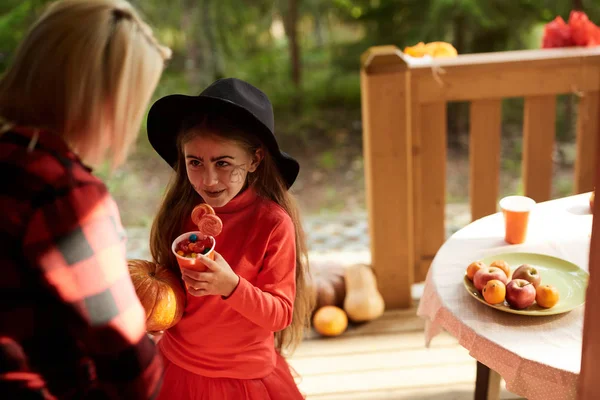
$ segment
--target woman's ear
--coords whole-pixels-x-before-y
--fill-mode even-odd
[[[262,148],[258,148],[260,149],[257,149],[252,157],[252,160],[248,172],[252,173],[252,172],[256,171],[256,170],[264,158],[264,151]]]

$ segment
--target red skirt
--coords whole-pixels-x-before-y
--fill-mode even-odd
[[[205,377],[188,371],[172,363],[163,357],[164,368],[165,368],[162,388],[157,400],[304,400],[305,398],[300,392],[291,373],[289,366],[283,357],[278,354],[275,369],[267,376],[261,379],[247,379],[215,378]]]

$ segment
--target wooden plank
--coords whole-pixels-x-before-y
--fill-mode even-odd
[[[597,340],[600,335],[600,318],[598,318],[598,311],[600,304],[600,201],[594,201],[592,234],[590,243],[589,266],[589,272],[590,276],[586,296],[586,302],[584,316],[583,337],[581,371],[578,383],[578,400],[593,400],[597,399],[600,392],[600,379],[598,379],[598,373],[597,360],[600,359],[600,341]],[[596,141],[594,148],[595,150],[595,170],[600,171],[600,141]],[[596,173],[594,177],[595,186],[600,188],[600,173]],[[599,118],[598,114],[590,116],[592,118]]]
[[[526,97],[524,108],[523,143],[523,169],[522,173],[525,195],[539,202],[550,200],[551,195],[553,168],[553,157],[556,115],[556,96],[542,96]]]
[[[422,147],[423,143],[422,139],[426,132],[423,128],[421,122],[421,106],[415,93],[418,83],[415,79],[411,79],[411,120],[413,168],[413,225],[414,233],[413,238],[414,260],[414,283],[424,281],[426,276],[423,275],[421,267],[421,261],[423,253],[423,242],[422,207],[421,203],[423,179],[423,169],[425,165],[422,159]]]
[[[321,395],[343,395],[355,392],[374,392],[392,389],[422,389],[437,385],[445,385],[459,383],[474,385],[475,373],[474,363],[471,359],[465,362],[449,365],[431,365],[423,367],[367,370],[350,373],[329,374],[303,377],[299,385],[300,389],[311,396]]]
[[[446,171],[447,149],[447,105],[444,101],[422,105],[420,109],[420,143],[419,156],[421,166],[415,190],[419,192],[418,198],[419,208],[416,218],[421,226],[419,234],[420,250],[420,259],[417,263],[419,267],[415,273],[415,281],[421,281],[425,280],[431,261],[445,240]]]
[[[290,360],[290,365],[304,377],[317,376],[328,374],[339,374],[369,371],[374,370],[388,370],[421,368],[429,366],[458,365],[462,363],[472,363],[473,359],[469,355],[467,350],[459,346],[441,348],[431,351],[425,348],[393,351],[373,352],[359,354],[333,355]]]
[[[597,153],[596,155],[597,139],[600,132],[600,123],[599,119],[600,111],[600,92],[596,91],[594,92],[586,92],[580,100],[578,107],[577,130],[576,144],[577,146],[577,154],[575,162],[575,186],[574,190],[576,194],[592,191],[594,187],[594,179]]]
[[[351,325],[348,330],[343,334],[346,336],[360,336],[387,333],[396,333],[423,330],[425,326],[425,319],[415,316],[408,318],[398,319],[392,318],[388,319],[384,318],[377,319],[368,323],[357,325]]]
[[[361,325],[358,329],[368,329],[358,334],[344,335],[334,338],[319,338],[303,341],[292,357],[287,360],[299,376],[297,380],[301,389],[307,396],[307,400],[320,399],[409,399],[413,400],[418,399],[472,399],[474,392],[473,378],[475,374],[475,363],[466,350],[459,345],[457,340],[445,331],[434,339],[430,348],[424,348],[424,333],[423,326],[415,330],[416,309],[388,311],[379,319],[370,323]],[[408,380],[407,371],[420,370],[432,379],[427,382]],[[501,399],[515,399],[518,397],[503,389]],[[347,381],[363,380],[365,384],[361,386],[349,386]],[[470,372],[466,374],[455,374],[456,368],[464,368]],[[400,331],[389,333],[379,333],[390,329]],[[437,376],[447,380],[438,381]],[[455,379],[446,379],[449,374]]]
[[[464,56],[446,60],[436,60],[433,66],[411,66],[412,75],[419,83],[416,89],[416,94],[422,103],[445,101],[466,101],[496,98],[539,96],[572,93],[576,91],[584,92],[600,90],[600,59],[596,50],[588,57],[561,57],[562,52],[558,52],[551,58],[529,59],[506,59],[502,56],[490,57],[485,54],[470,57]],[[482,62],[471,62],[476,59]]]
[[[472,220],[476,220],[480,218],[496,212],[499,187],[499,171],[501,135],[501,100],[479,100],[471,103],[470,110],[470,200]]]
[[[303,341],[290,359],[294,359],[308,358],[316,356],[324,356],[350,354],[359,354],[371,352],[396,351],[423,348],[425,343],[425,336],[423,330],[416,330],[407,332],[387,334],[379,334],[368,336],[349,336],[343,335],[339,337],[331,338],[321,338]],[[458,345],[458,341],[454,337],[447,333],[443,332],[432,340],[430,349],[453,347]]]
[[[447,385],[434,385],[428,388],[408,389],[392,389],[377,391],[372,390],[365,392],[344,393],[343,395],[336,394],[330,395],[309,395],[306,400],[404,400],[473,400],[473,389],[472,384],[466,383],[456,383]],[[524,400],[504,388],[501,394],[501,400]]]
[[[378,286],[388,309],[410,307],[412,302],[411,288],[414,278],[412,150],[411,138],[410,85],[410,72],[402,69],[386,68],[384,73],[364,64],[361,70],[361,86],[364,168],[370,231],[372,264],[376,273]],[[378,58],[384,57],[386,67],[391,64],[391,57],[395,56],[397,65],[404,63],[391,48],[389,54],[379,52],[371,57],[362,57],[370,61],[371,66],[378,65]]]
[[[387,310],[384,315],[377,319],[369,322],[356,324],[350,323],[347,330],[340,337],[334,338],[324,338],[313,330],[307,332],[304,339],[306,341],[322,339],[332,341],[340,340],[342,338],[354,336],[364,336],[386,334],[402,334],[412,332],[424,331],[425,320],[416,315],[416,306],[409,309],[403,309]]]
[[[439,58],[434,60],[435,65],[446,68],[456,66],[499,65],[503,68],[507,68],[512,65],[532,65],[536,67],[544,66],[551,67],[557,67],[561,65],[578,65],[587,64],[594,65],[600,62],[600,48],[587,48],[577,47],[575,48],[535,49],[525,50],[505,51],[478,53],[461,54],[456,57],[448,58]],[[409,59],[408,63],[411,69],[418,70],[426,70],[431,67],[426,64],[422,63],[421,60],[413,65]]]

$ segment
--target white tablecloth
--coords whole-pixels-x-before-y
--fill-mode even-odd
[[[479,303],[468,294],[463,285],[463,279],[466,268],[472,261],[499,253],[519,251],[541,253],[560,257],[576,264],[587,271],[592,220],[588,199],[589,193],[538,204],[531,214],[527,242],[521,245],[508,245],[504,240],[504,224],[501,212],[473,222],[453,235],[439,250],[430,268],[417,314],[427,319],[426,330],[426,345],[443,329],[454,335],[473,357],[502,375],[509,391],[532,400],[552,400],[575,399],[578,375],[580,371],[584,306],[567,313],[555,316],[537,317],[505,313]]]

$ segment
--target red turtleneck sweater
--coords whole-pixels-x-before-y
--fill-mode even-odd
[[[282,330],[291,324],[295,294],[295,267],[296,257],[294,224],[288,214],[274,202],[257,196],[254,190],[248,188],[223,207],[215,208],[216,213],[223,221],[223,231],[216,239],[216,249],[240,277],[240,284],[227,299],[217,296],[196,297],[188,294],[185,312],[181,321],[165,333],[159,344],[159,348],[167,359],[180,367],[203,376],[242,379],[253,379],[265,377],[274,369],[276,360],[273,332]],[[189,216],[184,231],[195,230]]]

